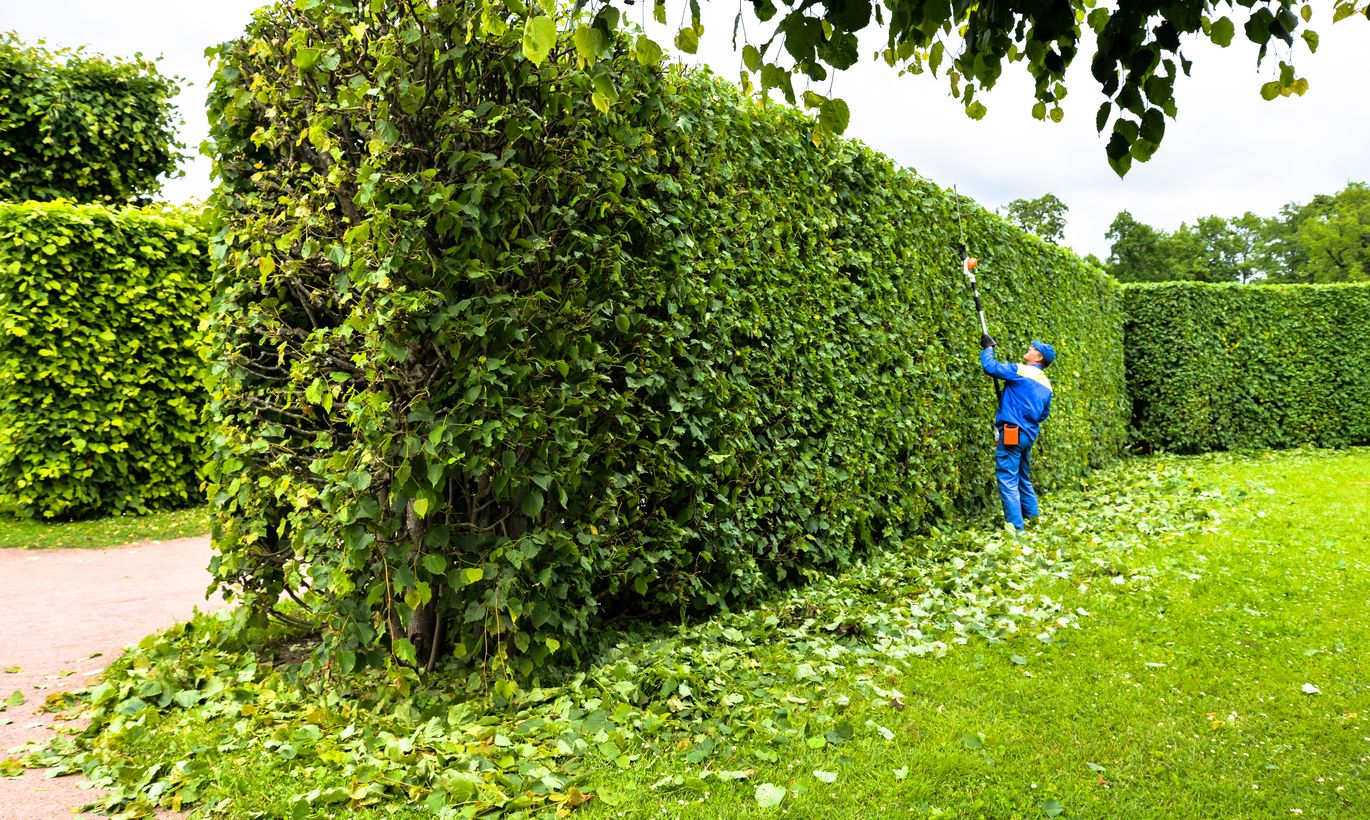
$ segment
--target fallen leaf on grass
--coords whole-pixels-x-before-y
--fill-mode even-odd
[[[1320,694],[1320,689],[1312,683],[1305,683],[1301,688],[1302,692],[1309,695]]]
[[[1054,799],[1049,799],[1044,801],[1041,807],[1044,812],[1051,817],[1056,817],[1064,812],[1064,806],[1058,801]]]
[[[763,783],[758,786],[755,791],[755,798],[758,804],[763,808],[773,808],[779,806],[786,794],[785,788],[769,783]]]
[[[813,774],[816,779],[823,783],[831,784],[836,782],[837,778],[837,773],[820,770],[814,770]]]

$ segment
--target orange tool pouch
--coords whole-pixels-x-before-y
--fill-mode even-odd
[[[1020,428],[1012,424],[1004,424],[1002,427],[1002,444],[1005,446],[1018,446],[1020,442]]]

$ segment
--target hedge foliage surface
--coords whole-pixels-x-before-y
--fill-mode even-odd
[[[140,58],[128,62],[25,45],[10,34],[0,32],[0,200],[14,201],[68,199],[80,202],[147,202],[160,188],[159,176],[175,172],[181,146],[175,141],[176,123],[171,101],[179,90],[174,80],[161,74],[153,62]]]
[[[344,670],[393,658],[420,667],[447,652],[520,674],[614,618],[708,610],[846,563],[911,531],[990,498],[993,390],[978,368],[978,330],[959,262],[956,208],[951,194],[854,142],[814,147],[811,123],[789,108],[762,109],[710,76],[662,70],[651,42],[611,37],[606,19],[508,28],[505,18],[445,0],[404,10],[395,4],[303,3],[260,11],[244,39],[223,45],[210,105],[222,185],[216,195],[212,487],[219,582],[265,614],[286,594],[327,618],[322,650]],[[1048,486],[1113,458],[1126,434],[1119,289],[1075,259],[965,201],[965,220],[1000,336],[1016,359],[1034,334],[1057,343],[1056,409],[1037,462]]]
[[[1188,453],[1216,450],[1281,448],[1301,445],[1338,446],[1370,444],[1370,285],[1249,285],[1178,282],[1125,285],[1127,385],[1133,404],[1133,438],[1144,447]]]
[[[97,204],[32,203],[0,205],[0,493],[14,500],[21,512],[37,518],[75,518],[172,508],[201,502],[198,472],[203,462],[204,369],[199,348],[209,278],[206,239],[201,225],[182,214],[130,208],[111,210]]]

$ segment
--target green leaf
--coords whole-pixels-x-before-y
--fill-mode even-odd
[[[473,567],[471,568],[463,568],[460,573],[462,586],[467,586],[481,581],[484,577],[483,569],[479,567]]]
[[[659,65],[663,58],[663,52],[661,48],[655,41],[643,34],[637,37],[634,47],[634,54],[639,63],[649,66]]]
[[[1281,95],[1282,86],[1278,80],[1264,83],[1260,88],[1260,95],[1265,101],[1270,101]]]
[[[754,795],[757,803],[763,808],[775,808],[782,804],[787,792],[783,787],[768,783],[762,783],[756,787]]]
[[[526,22],[522,42],[522,48],[525,57],[536,66],[540,66],[547,58],[551,50],[555,46],[557,33],[555,23],[550,17],[544,16],[530,17]]]
[[[607,47],[607,41],[603,32],[596,27],[582,24],[577,27],[573,35],[573,41],[580,58],[589,64],[593,64]]]
[[[542,510],[544,505],[544,495],[541,491],[534,489],[529,489],[525,494],[521,503],[521,509],[524,515],[530,518],[536,518]]]
[[[749,44],[743,47],[742,55],[742,59],[745,66],[749,71],[756,72],[760,71],[762,66],[762,58],[758,49],[752,45]]]
[[[835,136],[839,136],[845,132],[849,124],[850,117],[848,105],[842,99],[830,99],[822,104],[819,110],[818,121],[822,130],[828,134]]]
[[[26,701],[24,694],[20,691],[16,690],[3,702],[5,706],[11,707],[23,705]]]
[[[1212,42],[1224,48],[1230,46],[1235,34],[1235,27],[1232,20],[1227,17],[1223,17],[1213,23],[1209,32],[1209,36]]]
[[[618,101],[619,97],[618,91],[611,76],[607,73],[603,73],[596,76],[593,81],[594,90],[595,96],[600,97],[606,101],[610,106]]]
[[[1026,665],[1028,662],[1027,658],[1023,656],[1014,654],[1010,656],[1010,660],[1013,664],[1018,665]]]
[[[400,135],[398,128],[393,124],[384,120],[380,120],[375,123],[375,132],[377,140],[386,146],[391,146],[399,141]]]
[[[406,638],[400,637],[395,639],[393,646],[393,651],[396,658],[403,663],[412,666],[416,664],[417,660],[417,654],[415,646]]]
[[[426,571],[433,575],[442,575],[446,570],[447,564],[447,560],[443,555],[429,553],[423,557],[422,563]]]
[[[1310,30],[1306,30],[1301,33],[1301,38],[1305,41],[1310,53],[1316,53],[1320,41],[1317,32]]]
[[[675,45],[681,51],[690,54],[696,54],[698,47],[698,34],[693,27],[686,27],[679,30],[675,39]]]
[[[1058,801],[1054,799],[1048,799],[1042,803],[1041,807],[1044,813],[1051,817],[1056,817],[1064,812],[1064,806]]]
[[[1158,144],[1162,141],[1166,128],[1164,113],[1158,108],[1149,108],[1143,116],[1139,134],[1142,139]]]
[[[292,60],[293,64],[298,67],[301,71],[310,71],[317,65],[323,53],[322,48],[302,47],[297,49]]]
[[[430,508],[430,500],[425,496],[418,496],[413,499],[413,509],[416,516],[420,518],[425,518]]]
[[[973,751],[983,749],[985,737],[982,733],[964,733],[961,739],[961,743],[965,748]]]

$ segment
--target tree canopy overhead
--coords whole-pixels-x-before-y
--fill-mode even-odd
[[[1182,38],[1199,35],[1224,48],[1240,37],[1257,46],[1257,67],[1268,58],[1278,59],[1278,76],[1259,86],[1263,98],[1304,94],[1309,84],[1295,70],[1295,53],[1301,48],[1316,52],[1320,37],[1309,25],[1320,12],[1303,0],[1129,0],[1123,3],[1071,0],[748,0],[755,15],[769,29],[759,34],[746,29],[740,3],[733,27],[733,40],[743,42],[743,86],[750,89],[757,80],[762,94],[777,90],[791,103],[797,102],[792,79],[797,75],[815,81],[827,79],[831,71],[848,69],[860,60],[858,34],[872,27],[884,32],[884,47],[874,56],[901,73],[942,75],[971,118],[980,119],[987,112],[980,93],[993,87],[1008,67],[1017,62],[1034,79],[1034,117],[1062,121],[1067,70],[1082,53],[1089,58],[1092,77],[1107,98],[1096,114],[1096,129],[1111,132],[1105,153],[1112,168],[1122,177],[1135,161],[1148,161],[1163,141],[1167,122],[1178,115],[1174,94],[1177,78],[1191,69]],[[676,46],[693,54],[704,32],[700,14],[701,0],[682,0],[680,12],[668,11],[666,0],[652,0],[655,20],[681,19]],[[818,133],[842,133],[848,121],[846,105],[811,91],[802,94],[803,105],[818,111]],[[1362,0],[1331,0],[1330,19],[1335,22],[1355,16],[1370,17],[1370,4]],[[649,0],[578,0],[578,8],[632,7]],[[540,13],[534,4],[526,21],[531,28]],[[489,9],[505,0],[483,0]],[[543,1],[549,13],[556,0]],[[516,10],[523,0],[510,0]]]

